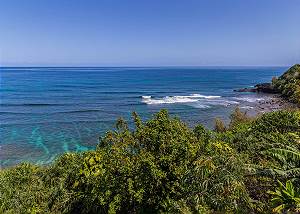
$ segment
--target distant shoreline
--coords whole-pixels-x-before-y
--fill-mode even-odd
[[[274,111],[279,110],[298,110],[300,105],[300,64],[295,64],[286,71],[279,77],[273,77],[271,82],[264,83],[260,83],[250,88],[244,88],[233,91],[240,92],[248,92],[261,93],[266,94],[270,94],[270,99],[263,100],[259,100],[254,109],[259,113],[265,113]]]

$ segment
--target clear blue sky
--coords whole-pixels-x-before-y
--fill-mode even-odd
[[[35,65],[72,66],[116,66],[127,65],[131,66],[188,65],[289,65],[300,62],[300,0],[0,0],[0,65],[9,66]]]

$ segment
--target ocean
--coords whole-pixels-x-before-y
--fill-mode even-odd
[[[237,106],[249,111],[253,110],[253,106],[260,100],[269,99],[266,95],[251,93],[239,93],[232,90],[252,86],[258,83],[270,81],[273,76],[278,76],[285,71],[287,67],[61,67],[0,67],[0,166],[4,167],[13,165],[25,161],[40,164],[49,164],[61,153],[75,151],[80,152],[95,148],[100,136],[104,135],[106,131],[114,128],[115,121],[120,117],[130,121],[131,114],[134,110],[145,120],[161,109],[168,109],[171,115],[179,117],[191,127],[200,122],[208,128],[212,128],[216,117],[223,118],[226,122],[233,109]]]

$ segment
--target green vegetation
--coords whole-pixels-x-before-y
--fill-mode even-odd
[[[282,95],[290,101],[295,103],[300,104],[300,64],[296,64],[289,69],[281,76],[277,79],[273,77],[272,84],[275,89],[279,91]]]
[[[118,120],[115,131],[110,131],[100,140],[99,144],[95,150],[82,153],[69,153],[60,157],[52,164],[48,166],[37,166],[26,163],[0,171],[0,213],[273,213],[300,212],[300,183],[299,179],[300,169],[300,113],[295,111],[281,111],[265,114],[255,119],[249,117],[238,109],[231,114],[231,122],[227,128],[219,119],[216,124],[216,131],[209,131],[199,124],[192,130],[178,119],[170,117],[166,111],[162,110],[146,122],[142,122],[138,115],[134,113],[133,118],[135,125],[134,130],[130,130],[124,120]]]
[[[286,182],[286,185],[284,185],[279,181],[278,180],[279,186],[275,192],[271,191],[270,190],[270,194],[274,195],[274,196],[271,201],[276,207],[274,209],[275,212],[282,212],[291,211],[295,213],[299,211],[300,205],[300,191],[295,189],[292,182],[290,180]]]

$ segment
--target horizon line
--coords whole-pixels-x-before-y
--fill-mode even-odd
[[[82,65],[60,65],[62,66],[56,65],[30,65],[32,66],[26,65],[15,65],[17,66],[9,65],[0,65],[0,68],[152,68],[171,67],[286,67],[293,66],[294,64],[292,65],[94,65],[90,66]]]

